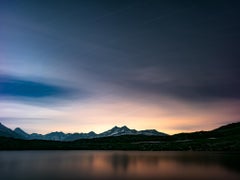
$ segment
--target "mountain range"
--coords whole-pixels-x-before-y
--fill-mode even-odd
[[[154,129],[146,130],[142,130],[138,131],[134,129],[130,129],[126,126],[118,127],[116,126],[111,129],[106,131],[99,134],[96,134],[96,133],[92,131],[88,133],[66,133],[55,131],[57,132],[53,132],[46,134],[41,134],[35,133],[29,134],[24,131],[20,128],[19,127],[13,130],[7,127],[0,123],[0,136],[7,137],[17,138],[18,139],[31,140],[35,139],[36,140],[42,140],[63,141],[72,141],[80,139],[87,139],[98,138],[115,136],[128,135],[137,135],[158,136],[169,136],[166,134],[158,131]]]
[[[61,132],[54,132],[44,135],[36,134],[27,134],[18,127],[14,131],[0,124],[0,150],[129,150],[152,151],[223,151],[240,152],[240,122],[230,124],[208,131],[199,131],[188,133],[182,133],[171,135],[162,134],[158,132],[156,136],[156,130],[149,130],[139,131],[125,127],[127,126],[119,127],[115,127],[109,130],[99,134],[93,132],[85,133],[81,133],[65,134]]]

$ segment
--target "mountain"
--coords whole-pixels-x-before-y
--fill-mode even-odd
[[[96,133],[92,131],[88,133],[70,133],[66,134],[62,132],[53,132],[45,135],[37,134],[35,133],[30,135],[29,139],[40,139],[45,140],[64,141],[74,141],[80,139],[88,139],[97,138],[114,136],[129,135],[140,135],[159,136],[165,136],[168,134],[157,132],[159,131],[153,130],[146,130],[138,131],[134,129],[130,129],[126,126],[118,127],[116,126],[111,129],[106,131],[99,134],[96,134]]]
[[[225,125],[218,128],[214,130],[213,129],[213,133],[217,134],[232,135],[238,134],[239,131],[240,133],[240,123],[230,123],[232,124]]]
[[[158,136],[167,136],[167,134],[159,132],[153,129],[151,130],[144,130],[138,131],[134,129],[130,129],[126,126],[118,127],[116,126],[111,129],[106,131],[99,134],[96,134],[96,133],[92,131],[88,133],[68,133],[66,134],[62,132],[52,132],[44,135],[36,133],[29,134],[25,132],[21,129],[17,127],[14,131],[2,125],[0,125],[4,127],[6,133],[0,133],[0,136],[11,137],[23,139],[32,140],[36,139],[37,140],[41,140],[62,141],[74,141],[80,139],[88,139],[106,137],[116,136],[129,135],[137,135]]]
[[[45,140],[44,135],[36,133],[32,133],[32,135],[31,133],[28,139],[32,140],[33,139]]]
[[[116,127],[104,132],[100,134],[106,137],[90,138],[81,138],[77,140],[68,142],[43,140],[22,140],[14,138],[6,137],[0,137],[0,150],[130,150],[153,151],[222,151],[228,151],[230,155],[240,152],[240,122],[238,123],[231,124],[209,131],[201,131],[189,133],[181,133],[173,135],[165,136],[153,136],[138,134],[124,135],[124,133],[132,133],[136,131],[129,129],[126,127]],[[90,134],[94,135],[99,136],[92,132],[88,133],[75,133],[76,137]],[[148,131],[142,130],[146,133],[155,133],[155,131],[149,130]],[[57,135],[64,135],[60,132],[57,132]],[[123,133],[123,135],[117,136],[115,135]],[[42,139],[43,137],[46,135],[42,135]]]
[[[138,134],[152,136],[168,136],[168,134],[156,131],[155,129],[150,129],[152,130],[144,130],[138,131]]]
[[[63,140],[68,141],[73,141],[79,139],[89,139],[96,138],[99,136],[94,132],[92,131],[88,133],[77,133],[69,134],[69,136],[68,136]]]
[[[47,133],[49,134],[44,135],[44,139],[47,140],[60,141],[64,141],[65,140],[68,135],[69,137],[69,134],[66,134],[62,132],[50,132],[52,133]]]
[[[26,139],[21,135],[20,135],[17,133],[8,128],[0,123],[0,136],[9,137],[15,138]]]
[[[119,127],[116,126],[114,127],[113,128],[109,130],[99,134],[99,137],[104,137],[113,136],[128,135],[137,134],[137,131],[133,129],[129,129],[129,128],[125,126]]]
[[[98,137],[104,137],[113,136],[130,135],[140,135],[157,136],[167,136],[167,134],[156,131],[155,129],[151,130],[144,130],[138,131],[134,129],[130,129],[126,126],[118,127],[117,126],[113,127],[113,128],[109,130],[99,134]]]
[[[26,133],[26,132],[19,128],[15,128],[14,132],[20,136],[24,137],[25,139],[29,139],[30,135]]]

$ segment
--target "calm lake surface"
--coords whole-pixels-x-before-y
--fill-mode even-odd
[[[238,153],[201,152],[150,152],[128,151],[0,151],[0,179],[4,180],[15,179],[172,179],[220,179],[225,180],[240,179],[240,154]]]

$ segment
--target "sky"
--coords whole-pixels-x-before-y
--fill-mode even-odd
[[[75,132],[86,132],[93,131],[100,133],[113,127],[126,125],[130,128],[139,130],[146,129],[152,129],[171,134],[201,130],[210,130],[222,125],[240,121],[240,2],[233,0],[213,0],[209,1],[171,0],[162,1],[152,0],[100,0],[42,0],[16,1],[0,0],[0,122],[11,128],[20,127],[27,132],[47,133],[52,131]]]

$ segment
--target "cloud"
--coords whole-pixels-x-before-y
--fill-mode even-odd
[[[22,101],[27,101],[25,102],[34,101],[38,101],[42,102],[46,101],[50,102],[50,100],[64,100],[71,99],[74,97],[79,96],[83,97],[86,95],[84,91],[81,92],[69,87],[62,86],[49,83],[45,83],[40,81],[34,80],[30,80],[22,78],[12,76],[4,75],[0,75],[0,98],[2,99],[6,99]]]
[[[239,27],[235,24],[239,18],[239,12],[232,3],[220,3],[216,6],[211,3],[198,3],[186,2],[180,5],[177,1],[170,3],[153,2],[149,3],[119,3],[118,5],[109,3],[95,7],[87,3],[80,5],[68,3],[60,5],[55,11],[51,11],[51,3],[43,9],[49,8],[48,14],[39,11],[41,4],[29,4],[25,7],[33,10],[22,9],[18,11],[12,11],[5,7],[3,13],[5,29],[1,32],[4,38],[3,47],[6,47],[5,56],[9,57],[4,64],[7,67],[4,72],[9,73],[9,69],[15,72],[26,73],[41,76],[52,76],[64,79],[75,80],[75,84],[79,89],[86,88],[99,92],[111,89],[116,94],[132,95],[131,92],[142,94],[144,99],[150,93],[161,97],[166,96],[192,102],[206,102],[224,99],[239,99],[240,82],[236,79],[240,74],[238,60],[240,56],[238,48],[239,40]],[[0,97],[11,97],[17,99],[68,99],[73,93],[69,88],[40,82],[21,79],[9,79],[1,83]],[[48,23],[48,15],[54,18],[57,23]],[[92,11],[79,11],[79,7],[87,9],[97,8]],[[71,9],[73,13],[65,13],[67,8]],[[82,97],[86,97],[86,92],[80,92]],[[36,12],[33,17],[31,12]],[[24,62],[24,66],[18,65]]]
[[[224,99],[240,99],[240,93],[239,95],[240,88],[240,84],[233,84],[232,82],[218,83],[213,82],[208,84],[209,83],[203,84],[205,83],[195,82],[186,84],[180,81],[176,80],[172,81],[155,84],[147,83],[133,82],[129,83],[131,87],[145,92],[156,93],[160,95],[164,95],[189,101],[195,101],[197,102],[202,101],[206,101],[207,102],[211,100],[211,101]]]
[[[239,72],[233,72],[228,74],[219,72],[214,72],[208,73],[202,72],[179,71],[181,70],[171,71],[172,70],[167,71],[157,67],[147,67],[143,68],[133,69],[130,71],[125,73],[121,76],[116,76],[112,78],[112,82],[117,84],[122,87],[125,87],[125,93],[136,93],[140,94],[144,97],[151,94],[156,95],[160,97],[168,97],[182,101],[188,102],[205,103],[220,101],[225,100],[240,100],[240,81],[236,78]],[[110,78],[113,76],[109,76]]]

